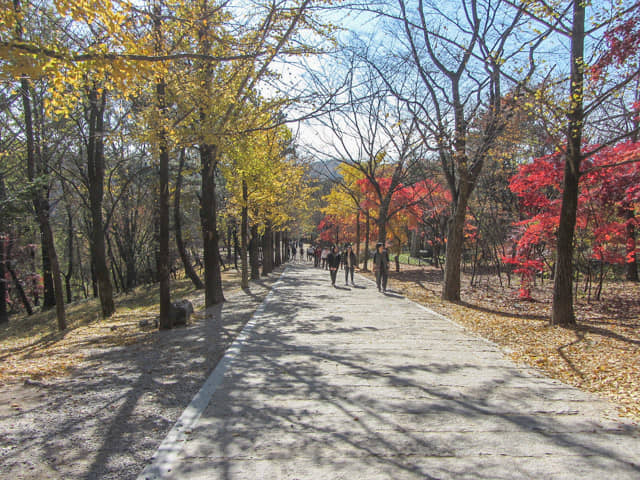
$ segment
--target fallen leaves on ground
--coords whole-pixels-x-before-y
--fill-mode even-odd
[[[84,358],[85,352],[93,348],[108,348],[129,345],[145,341],[158,330],[153,326],[158,314],[158,286],[146,286],[139,287],[129,294],[117,296],[115,300],[117,307],[116,313],[108,319],[102,319],[98,301],[94,299],[78,301],[67,306],[67,329],[60,333],[56,328],[55,312],[51,311],[37,313],[31,316],[11,317],[10,322],[0,328],[0,384],[30,379],[39,380],[64,376]],[[179,280],[172,283],[172,299],[197,296],[202,296],[201,292],[196,293],[189,280]],[[222,273],[226,291],[233,291],[239,288],[239,275],[234,269]],[[147,320],[148,327],[140,327],[140,320]],[[198,308],[198,304],[194,301],[194,307]]]
[[[612,282],[604,285],[601,301],[589,301],[580,294],[574,304],[578,325],[568,328],[549,325],[553,284],[548,281],[532,290],[534,301],[524,301],[517,298],[518,279],[512,278],[512,287],[507,287],[504,274],[502,287],[496,274],[476,277],[475,287],[470,285],[470,276],[463,274],[461,297],[464,301],[455,303],[440,300],[442,276],[441,270],[428,266],[403,266],[401,273],[392,272],[390,286],[411,299],[425,305],[499,345],[516,361],[541,369],[554,378],[609,399],[617,405],[621,414],[640,422],[640,284],[631,282]]]

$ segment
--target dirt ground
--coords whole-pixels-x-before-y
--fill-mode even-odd
[[[185,296],[193,302],[196,312],[188,326],[160,332],[151,325],[140,327],[140,319],[153,320],[155,313],[154,299],[149,299],[147,310],[138,307],[139,296],[118,299],[118,314],[108,320],[92,319],[80,322],[63,334],[47,334],[30,344],[5,336],[0,351],[0,465],[1,477],[15,479],[135,479],[175,421],[186,407],[230,344],[253,314],[279,276],[278,270],[267,278],[252,284],[249,292],[241,291],[233,274],[224,275],[226,303],[207,312],[203,308],[203,293],[192,291]]]

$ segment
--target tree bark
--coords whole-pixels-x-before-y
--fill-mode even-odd
[[[6,230],[5,217],[0,217],[0,324],[9,322],[9,317],[7,307],[7,273],[6,262],[8,261],[7,248],[9,240],[9,235]],[[2,205],[6,199],[6,192],[4,180],[1,169],[0,172],[0,205]]]
[[[368,209],[365,216],[365,247],[363,265],[363,271],[366,272],[368,271],[369,249],[370,225],[370,217]]]
[[[626,280],[636,282],[639,280],[637,263],[637,256],[635,252],[637,243],[636,236],[636,231],[634,223],[635,217],[633,209],[630,208],[626,210],[627,224],[626,223],[627,238],[627,247],[626,276]]]
[[[582,153],[581,149],[584,115],[583,102],[584,67],[583,61],[585,30],[585,4],[581,2],[573,2],[573,20],[571,42],[570,110],[568,114],[567,137],[567,151],[565,160],[563,189],[557,243],[557,252],[556,271],[554,283],[551,325],[570,325],[576,323],[573,305],[573,267],[574,237],[578,202],[580,167],[582,159]]]
[[[249,245],[249,260],[251,272],[250,275],[251,280],[258,280],[260,276],[259,267],[259,247],[258,242],[259,242],[258,225],[252,225],[250,231],[251,229],[251,237]]]
[[[247,257],[248,222],[248,186],[246,180],[242,179],[242,198],[241,221],[241,244],[240,248],[241,262],[241,288],[245,289],[249,289],[249,277]]]
[[[53,234],[50,228],[48,203],[45,199],[40,187],[33,185],[32,199],[41,234],[43,251],[47,252],[51,267],[51,272],[53,277],[56,306],[56,315],[58,330],[66,330],[66,321],[61,274],[56,252]],[[33,183],[36,179],[36,171],[35,140],[33,126],[33,119],[31,107],[29,79],[22,77],[21,82],[21,95],[24,111],[25,132],[27,143],[27,168],[29,181]],[[15,1],[14,5],[19,6],[19,2]]]
[[[169,150],[165,123],[167,112],[165,91],[166,87],[164,77],[158,76],[156,80],[156,93],[157,111],[160,123],[158,134],[159,160],[159,200],[158,204],[159,230],[157,265],[157,269],[159,284],[159,329],[164,330],[173,328],[173,321],[170,313],[171,303],[170,289],[169,228],[169,204],[170,200],[169,189]],[[163,53],[164,49],[162,26],[162,12],[159,4],[154,7],[154,48],[157,54]]]
[[[280,266],[282,262],[281,249],[281,232],[277,231],[273,233],[274,243],[274,252],[273,250],[274,256],[274,267]]]
[[[51,264],[48,248],[45,242],[45,234],[42,225],[39,225],[41,242],[41,254],[43,278],[43,296],[42,311],[47,311],[53,308],[56,303],[56,299],[54,287],[54,283]],[[44,210],[49,211],[49,202],[43,198],[41,198],[41,208]]]
[[[103,90],[99,99],[97,86],[93,85],[88,93],[89,107],[89,141],[87,151],[88,181],[92,231],[90,246],[93,252],[92,257],[95,276],[103,317],[108,318],[116,311],[113,299],[113,290],[106,261],[106,250],[104,232],[103,212],[102,208],[104,192],[104,115],[106,100],[106,94]]]
[[[360,219],[361,215],[361,211],[360,208],[358,208],[356,220],[356,265],[359,265],[360,260],[361,228],[361,223]]]
[[[33,315],[33,309],[26,294],[22,285],[18,278],[16,273],[12,266],[11,259],[11,253],[13,241],[10,237],[5,245],[6,251],[5,253],[6,257],[6,261],[5,265],[7,270],[10,274],[21,301],[28,315]]]
[[[457,200],[453,206],[454,210],[450,219],[447,234],[445,265],[442,299],[449,301],[459,301],[460,297],[461,279],[460,281],[462,255],[464,244],[464,229],[467,207],[472,188],[471,183],[461,183],[459,194]]]
[[[273,270],[273,234],[271,226],[268,223],[263,234],[263,276],[270,274]]]
[[[220,264],[220,256],[218,244],[216,188],[215,179],[215,172],[218,160],[217,147],[204,143],[199,146],[201,165],[201,176],[202,180],[200,214],[203,239],[203,257],[205,281],[205,306],[209,307],[225,301],[222,288]]]
[[[181,195],[182,179],[182,172],[184,168],[185,160],[185,150],[182,148],[179,159],[179,163],[176,181],[174,197],[174,223],[176,242],[186,276],[192,281],[196,289],[203,289],[204,285],[199,277],[192,264],[190,256],[185,246],[182,233]]]
[[[7,261],[6,250],[6,243],[8,242],[8,238],[4,235],[0,235],[0,324],[7,323],[9,318],[6,299],[7,295],[7,270],[5,266]],[[2,181],[0,177],[0,182]]]
[[[68,204],[67,207],[68,227],[67,234],[67,247],[68,263],[67,270],[65,274],[65,285],[67,297],[67,303],[71,303],[72,301],[71,279],[73,274],[73,251],[74,247],[73,240],[74,231],[73,224],[73,213],[70,206]]]

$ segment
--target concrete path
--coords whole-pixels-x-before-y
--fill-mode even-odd
[[[611,415],[611,406],[590,395],[510,362],[495,345],[467,332],[450,321],[392,292],[383,296],[368,279],[357,278],[358,287],[334,289],[330,285],[328,272],[305,266],[290,265],[225,366],[226,373],[218,371],[213,393],[197,422],[169,445],[174,447],[172,456],[159,469],[158,458],[139,478],[212,479],[324,479],[510,479],[640,479],[640,429]]]

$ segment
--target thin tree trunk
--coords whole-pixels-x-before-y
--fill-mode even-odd
[[[639,281],[636,250],[636,233],[634,221],[635,219],[634,210],[630,208],[626,210],[627,224],[626,223],[627,240],[627,250],[626,273],[626,280],[635,282]]]
[[[248,222],[248,188],[246,180],[242,179],[242,198],[241,221],[241,242],[240,251],[241,259],[241,288],[245,289],[249,289],[249,277],[247,257]]]
[[[102,206],[104,191],[104,113],[106,101],[106,92],[102,92],[99,100],[97,86],[93,86],[88,94],[89,106],[89,143],[87,151],[89,190],[89,195],[92,225],[91,240],[91,248],[93,252],[94,270],[103,317],[108,319],[115,311],[115,306],[113,300],[113,288],[109,276],[109,272],[106,261],[106,252]]]
[[[196,289],[203,289],[204,285],[199,277],[192,264],[190,256],[185,246],[182,233],[181,195],[182,179],[182,172],[184,168],[185,160],[185,150],[182,148],[179,159],[179,163],[176,181],[174,197],[174,223],[176,242],[186,276],[192,281]]]
[[[11,257],[11,252],[13,244],[13,240],[9,238],[6,244],[6,261],[5,265],[12,278],[15,287],[17,291],[21,301],[28,315],[33,315],[33,309],[30,303],[22,285],[18,278],[16,273],[12,266]]]
[[[5,247],[6,239],[3,235],[0,238],[0,324],[6,323],[9,321],[9,317],[7,307],[6,296],[7,298],[7,270],[5,266],[6,259],[5,252]]]
[[[73,274],[73,251],[74,247],[73,240],[74,231],[73,224],[73,213],[70,206],[67,205],[68,228],[67,235],[67,243],[68,263],[67,270],[65,274],[65,285],[67,297],[67,303],[71,303],[72,301],[71,279]]]
[[[571,76],[570,89],[571,109],[568,115],[568,125],[567,134],[568,145],[565,163],[563,189],[557,243],[557,257],[554,283],[551,325],[570,325],[576,323],[573,306],[572,285],[574,237],[578,203],[580,167],[582,159],[581,147],[584,115],[583,106],[583,93],[584,71],[583,58],[585,30],[585,4],[581,2],[573,2],[573,21],[571,41]]]
[[[52,309],[56,303],[56,297],[54,287],[54,283],[50,258],[49,255],[49,250],[45,242],[45,234],[42,225],[39,225],[41,242],[42,247],[41,249],[43,280],[43,296],[42,311],[46,311]],[[41,198],[42,209],[49,210],[49,202]]]
[[[169,205],[170,201],[169,186],[169,151],[166,128],[164,124],[166,117],[165,79],[159,76],[156,80],[156,95],[157,107],[161,124],[158,132],[159,160],[159,213],[159,254],[157,260],[157,268],[159,280],[159,295],[160,299],[159,312],[159,329],[171,329],[173,325],[170,309],[171,305],[169,245],[170,234],[169,227]],[[154,32],[155,50],[157,54],[163,53],[162,13],[160,5],[155,5],[154,10]]]
[[[53,277],[56,308],[57,326],[60,331],[66,329],[65,311],[60,269],[55,248],[54,239],[49,220],[48,204],[39,188],[33,188],[32,199],[41,233],[43,250],[47,252]],[[34,183],[36,176],[35,140],[33,128],[33,119],[31,107],[29,80],[25,76],[21,80],[21,94],[24,111],[25,131],[27,142],[27,168],[29,181]],[[19,12],[19,2],[15,0],[14,4]]]
[[[361,223],[360,219],[361,215],[361,211],[360,208],[358,208],[356,220],[356,265],[359,265],[360,260],[361,228]]]
[[[263,275],[269,275],[273,270],[273,234],[271,226],[268,223],[263,234]]]
[[[282,264],[281,245],[282,245],[281,238],[282,233],[280,231],[276,231],[274,236],[275,238],[275,253],[274,266],[278,267]]]
[[[9,240],[9,236],[5,229],[5,218],[0,218],[0,324],[9,322],[9,317],[7,307],[7,273],[6,262],[8,261],[7,248]],[[6,200],[6,192],[4,180],[1,169],[0,172],[0,205]]]
[[[365,247],[363,265],[363,271],[366,272],[368,271],[369,249],[370,227],[370,217],[369,212],[367,209],[365,219]]]
[[[258,280],[260,276],[259,267],[259,252],[258,225],[252,225],[250,231],[251,229],[251,238],[249,244],[249,260],[251,272],[250,275],[251,280]]]

